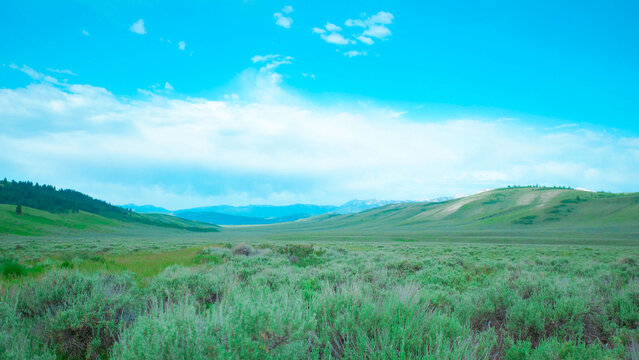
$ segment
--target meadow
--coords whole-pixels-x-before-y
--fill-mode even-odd
[[[576,241],[560,245],[416,241],[406,237],[344,238],[328,237],[323,241],[302,234],[275,236],[263,229],[229,229],[213,234],[127,236],[127,240],[109,235],[45,238],[5,237],[2,242],[0,322],[0,359],[10,359],[639,359],[639,249],[633,246],[609,245],[585,245]]]

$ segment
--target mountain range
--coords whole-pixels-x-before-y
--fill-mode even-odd
[[[152,213],[169,214],[186,219],[221,225],[248,225],[269,224],[294,221],[305,218],[326,214],[352,214],[382,206],[406,202],[398,201],[369,199],[371,200],[352,200],[339,206],[306,204],[299,204],[278,206],[270,205],[257,205],[239,206],[221,205],[178,210],[172,211],[164,208],[151,205],[144,205],[126,204],[120,206],[140,213]],[[450,198],[438,198],[433,201],[447,200]]]

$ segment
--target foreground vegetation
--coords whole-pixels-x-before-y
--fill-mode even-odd
[[[0,359],[65,359],[96,358],[129,359],[639,359],[639,251],[634,247],[608,247],[462,244],[356,242],[312,244],[258,241],[251,244],[219,243],[181,249],[128,252],[118,252],[113,249],[90,251],[80,246],[44,252],[22,248],[4,251],[0,269],[3,278],[0,308]]]

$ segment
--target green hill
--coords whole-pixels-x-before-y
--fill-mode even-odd
[[[27,207],[22,207],[22,214],[16,214],[16,205],[0,204],[0,235],[6,234],[35,236],[42,235],[68,234],[84,231],[115,233],[125,231],[149,229],[153,228],[158,229],[164,228],[200,232],[217,232],[220,228],[215,225],[201,223],[187,220],[167,215],[155,214],[142,215],[134,213],[129,219],[120,220],[82,211],[71,213],[53,213]]]
[[[139,214],[110,204],[73,190],[60,189],[47,185],[40,185],[29,182],[9,181],[5,180],[0,181],[0,234],[39,235],[74,232],[86,230],[114,232],[126,229],[152,227],[167,228],[199,232],[215,232],[220,230],[219,226],[187,220],[164,214]],[[19,215],[16,210],[19,204],[23,212]]]
[[[328,231],[337,230],[347,233],[390,233],[439,234],[446,233],[459,235],[470,234],[514,234],[518,236],[563,233],[598,233],[617,234],[623,237],[632,237],[639,238],[639,193],[622,194],[600,193],[559,188],[528,187],[496,189],[457,199],[443,202],[406,203],[394,204],[355,214],[345,215],[323,215],[272,228],[305,231]]]

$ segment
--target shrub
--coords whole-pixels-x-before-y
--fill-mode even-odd
[[[32,323],[33,334],[44,343],[48,344],[63,357],[69,359],[98,358],[104,356],[115,342],[122,327],[132,322],[141,308],[134,297],[133,290],[134,283],[130,274],[125,273],[105,275],[101,274],[83,274],[76,272],[56,271],[18,290],[16,306],[17,312]]]
[[[408,260],[403,260],[403,261],[396,263],[387,265],[388,270],[396,270],[400,276],[403,275],[410,273],[414,273],[422,269],[422,266],[418,264],[413,264]]]
[[[0,274],[5,278],[19,277],[25,275],[28,271],[26,267],[18,262],[15,258],[4,258],[0,260]]]
[[[51,360],[57,359],[54,353],[42,342],[30,335],[30,333],[28,325],[20,321],[20,314],[16,313],[15,304],[13,300],[6,298],[0,298],[0,359]]]
[[[209,306],[220,301],[228,284],[234,278],[224,273],[186,268],[177,265],[169,267],[150,281],[148,288],[148,294],[161,302],[178,302],[188,298],[192,298],[197,306]]]
[[[622,256],[617,260],[618,264],[634,264],[634,260],[631,258],[627,256]]]
[[[321,249],[316,249],[312,244],[308,245],[298,244],[287,244],[287,245],[275,248],[277,252],[286,256],[290,262],[294,264],[302,267],[312,265],[318,265],[321,261],[320,257],[325,254],[325,250]]]
[[[236,245],[232,248],[232,253],[235,255],[251,256],[256,254],[256,253],[255,249],[251,246],[247,244],[243,243]]]
[[[312,314],[302,300],[294,294],[286,292],[273,292],[262,287],[251,287],[235,292],[205,312],[199,312],[196,306],[189,302],[154,307],[149,314],[141,317],[128,329],[123,332],[120,342],[114,346],[112,359],[120,360],[149,359],[307,359],[315,322]]]

